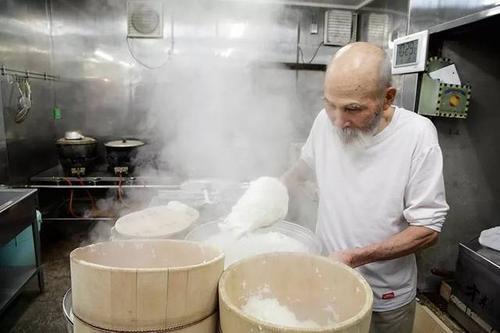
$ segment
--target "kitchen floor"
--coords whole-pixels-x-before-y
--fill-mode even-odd
[[[0,317],[0,332],[48,332],[53,333],[66,332],[66,323],[63,315],[62,302],[64,294],[70,287],[70,276],[69,253],[85,241],[90,226],[88,222],[76,223],[72,221],[60,221],[49,224],[45,222],[42,226],[41,236],[42,242],[42,259],[44,271],[45,289],[43,293],[39,293],[36,277],[32,279],[19,296]]]

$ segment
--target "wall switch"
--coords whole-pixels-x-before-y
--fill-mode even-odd
[[[311,22],[310,29],[310,34],[318,34],[318,24],[314,22],[312,24]]]

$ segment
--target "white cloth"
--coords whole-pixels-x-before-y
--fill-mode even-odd
[[[446,202],[442,171],[442,154],[438,143],[437,132],[430,120],[407,110],[395,107],[393,118],[384,130],[372,137],[365,146],[343,144],[324,109],[316,118],[307,141],[302,150],[301,157],[315,172],[319,189],[319,202],[316,232],[329,253],[340,250],[371,245],[382,241],[404,230],[408,225],[423,226],[440,232],[449,208]],[[370,284],[374,292],[374,311],[389,311],[411,302],[416,294],[416,267],[415,256],[411,254],[397,259],[371,263],[358,268]]]
[[[485,230],[482,231],[478,240],[481,245],[490,248],[494,250],[500,251],[500,226],[496,227]]]

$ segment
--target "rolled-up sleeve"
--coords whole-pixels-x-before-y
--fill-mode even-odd
[[[421,152],[414,158],[410,172],[410,177],[405,192],[405,208],[403,212],[404,217],[409,225],[426,227],[436,231],[440,232],[444,224],[449,207],[446,200],[443,176],[443,159],[440,147],[436,144]]]

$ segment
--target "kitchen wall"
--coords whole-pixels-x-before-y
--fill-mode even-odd
[[[498,54],[499,48],[497,44],[492,42],[491,32],[498,30],[500,20],[497,16],[447,31],[431,34],[429,56],[439,56],[448,57],[455,62],[462,82],[472,84],[472,93],[469,116],[466,120],[437,118],[432,118],[437,128],[444,158],[444,175],[450,211],[438,244],[422,253],[419,258],[419,286],[423,289],[437,289],[440,279],[430,273],[431,268],[454,271],[458,248],[458,242],[466,242],[479,235],[480,231],[498,224],[497,209],[500,197],[500,180],[496,172],[500,167],[500,156],[497,143],[500,138],[498,128],[500,121],[496,104],[500,102],[498,92],[500,88],[500,75],[497,62],[492,55]],[[410,33],[433,27],[438,24],[493,8],[496,1],[434,1],[412,0],[410,10]],[[417,75],[405,75],[404,96],[406,107],[413,108],[415,102]]]
[[[384,48],[389,55],[391,55],[392,49],[392,41],[396,38],[406,35],[408,27],[408,12],[409,0],[404,1],[376,0],[369,3],[359,11],[359,40],[374,43]],[[393,76],[393,84],[398,90],[396,97],[395,104],[400,105],[402,104],[401,98],[403,97],[402,90],[402,78],[398,76]]]
[[[33,174],[48,168],[56,163],[56,156],[54,144],[55,136],[55,129],[54,122],[51,117],[51,111],[54,104],[54,89],[52,81],[36,80],[31,80],[32,98],[32,107],[25,121],[18,124],[14,120],[19,95],[16,87],[7,76],[0,75],[0,104],[1,108],[0,121],[0,183],[22,184],[26,182],[27,175]],[[0,4],[0,65],[23,71],[28,70],[34,72],[52,72],[51,60],[52,52],[50,29],[50,23],[46,1],[26,1],[2,0]]]
[[[410,17],[410,23],[409,27],[410,33],[416,32],[448,22],[465,17],[469,15],[493,8],[498,6],[498,1],[492,0],[411,0]]]

